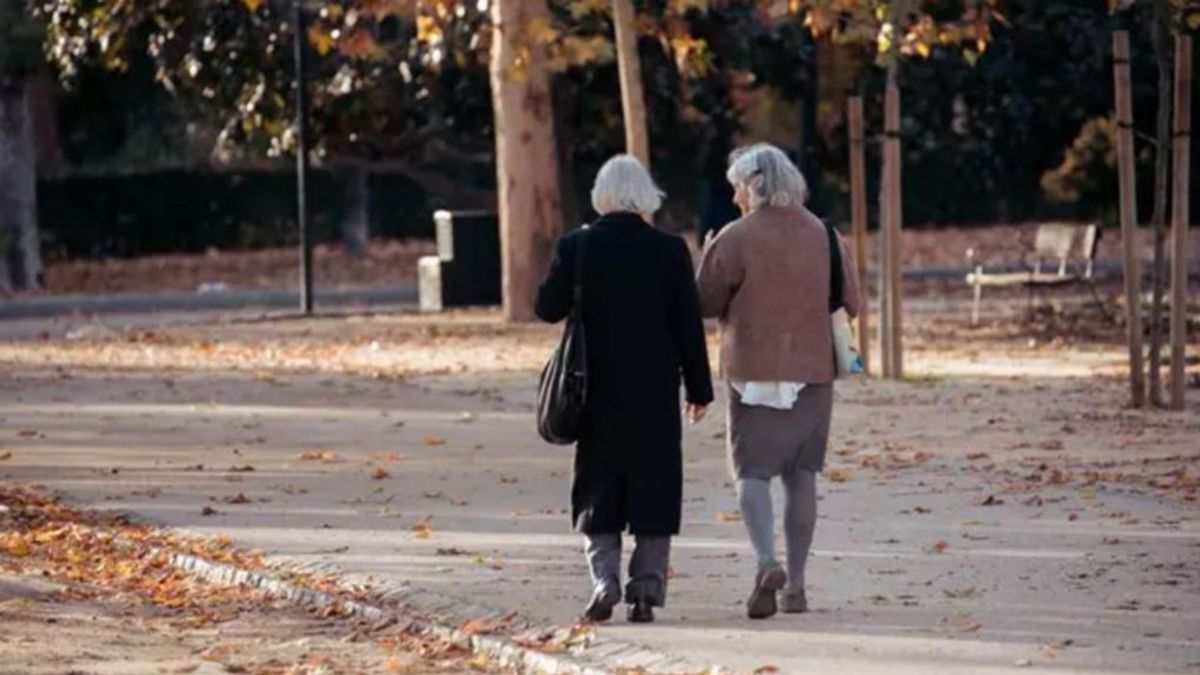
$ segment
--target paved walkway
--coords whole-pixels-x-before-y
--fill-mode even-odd
[[[1200,521],[1197,506],[1115,474],[1178,471],[1194,480],[1200,415],[1122,412],[1123,391],[1110,380],[1008,378],[843,385],[838,390],[832,474],[822,482],[821,516],[810,574],[813,613],[751,623],[740,614],[754,561],[738,522],[726,522],[736,507],[724,466],[720,413],[687,434],[685,530],[675,549],[670,602],[655,625],[635,627],[618,620],[602,630],[607,635],[748,673],[770,664],[787,673],[996,673],[1036,666],[1064,672],[1181,672],[1200,668]],[[566,514],[570,452],[537,442],[529,414],[532,374],[428,379],[402,383],[341,378],[205,375],[160,371],[93,373],[48,369],[11,372],[0,386],[0,458],[0,480],[43,483],[85,504],[127,512],[199,533],[232,535],[239,543],[287,558],[375,576],[382,585],[406,585],[565,623],[575,617],[589,593],[578,538],[569,531]]]

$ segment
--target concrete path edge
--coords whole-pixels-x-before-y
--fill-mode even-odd
[[[453,625],[431,621],[390,605],[402,596],[406,605],[413,609],[440,612],[457,603],[453,599],[427,594],[419,599],[404,591],[384,592],[382,604],[347,599],[288,582],[267,573],[203,559],[190,554],[167,552],[171,565],[211,583],[226,586],[249,586],[262,589],[279,598],[296,605],[322,608],[334,606],[351,615],[374,621],[394,620],[400,626],[409,627],[444,638],[468,644],[473,653],[485,654],[506,667],[515,667],[522,672],[555,675],[611,675],[618,672],[712,674],[726,672],[716,667],[700,667],[673,656],[636,645],[598,636],[587,648],[561,652],[546,652],[522,645],[510,639],[486,635],[469,635]],[[499,618],[502,612],[491,612],[490,618]]]

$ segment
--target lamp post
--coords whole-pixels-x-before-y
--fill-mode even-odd
[[[310,315],[313,310],[313,296],[312,245],[309,221],[307,192],[309,161],[309,95],[307,83],[307,27],[302,0],[293,0],[293,21],[295,60],[296,100],[296,134],[297,223],[300,247],[300,307],[303,314]]]

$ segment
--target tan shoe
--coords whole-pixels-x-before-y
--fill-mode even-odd
[[[752,619],[763,619],[768,618],[776,614],[778,610],[776,593],[786,585],[787,574],[777,562],[775,565],[760,570],[756,576],[755,587],[746,604],[748,617]]]
[[[797,591],[786,591],[781,594],[780,603],[781,611],[785,613],[807,613],[808,607],[805,590],[799,590]]]

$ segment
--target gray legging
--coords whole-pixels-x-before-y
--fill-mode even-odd
[[[784,531],[786,540],[788,581],[787,592],[802,591],[805,587],[805,567],[812,543],[817,516],[816,476],[814,472],[800,469],[794,469],[781,475],[785,493]],[[774,545],[774,521],[769,480],[742,478],[737,483],[740,506],[749,536],[758,556],[759,570],[776,565]]]

